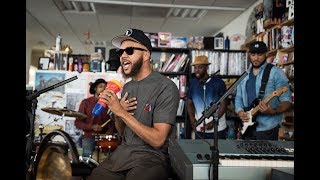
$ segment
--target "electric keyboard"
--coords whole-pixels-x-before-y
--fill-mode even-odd
[[[225,140],[219,139],[218,144],[219,154],[218,179],[236,179],[238,180],[242,179],[267,180],[271,175],[271,171],[274,167],[279,170],[284,170],[293,173],[294,171],[294,141],[263,141],[241,140]],[[196,180],[209,179],[209,175],[212,176],[212,160],[210,147],[214,144],[212,139],[207,140],[210,144],[200,139],[193,140],[189,139],[183,139],[177,140],[170,140],[169,147],[169,154],[172,168],[180,180]]]

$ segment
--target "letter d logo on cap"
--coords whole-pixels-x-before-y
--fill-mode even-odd
[[[125,33],[125,36],[131,36],[132,32],[132,29],[128,29]]]

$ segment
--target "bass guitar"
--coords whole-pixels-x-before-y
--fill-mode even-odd
[[[255,123],[256,123],[255,119],[255,115],[257,114],[259,110],[258,105],[260,101],[259,99],[255,99],[251,104],[249,107],[244,108],[244,110],[248,113],[249,119],[249,121],[243,123],[241,130],[241,134],[244,136],[246,136],[245,134],[248,128],[254,127]],[[277,97],[288,90],[288,87],[286,86],[284,86],[274,91],[273,93],[263,100],[264,103],[268,103],[273,97]]]

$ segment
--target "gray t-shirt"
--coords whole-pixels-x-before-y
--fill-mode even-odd
[[[150,167],[157,164],[161,164],[166,165],[168,158],[168,150],[169,138],[174,138],[175,134],[175,130],[174,127],[176,119],[176,114],[179,103],[179,92],[177,86],[169,79],[157,72],[153,72],[147,77],[140,81],[131,81],[126,83],[122,91],[122,97],[127,91],[129,94],[128,98],[137,97],[137,109],[133,111],[134,115],[133,115],[138,121],[146,126],[153,127],[153,123],[167,123],[172,125],[169,135],[161,149],[155,149],[141,139],[129,128],[125,127],[122,143],[117,148],[109,157],[107,165],[107,169],[114,171],[120,171],[132,168],[137,166]]]

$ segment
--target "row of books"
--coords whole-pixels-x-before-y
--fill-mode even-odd
[[[171,79],[176,85],[179,90],[180,96],[180,98],[184,98],[186,95],[186,88],[187,90],[186,84],[187,79],[186,75],[180,75],[178,76],[173,77],[171,76],[167,76],[167,78]]]
[[[163,52],[162,52],[160,56],[160,63],[158,69],[159,72],[185,72],[189,59],[188,54],[184,53],[180,53],[174,54],[174,53],[169,56],[168,55],[167,53]]]
[[[274,28],[267,31],[261,35],[257,37],[256,41],[262,41],[266,43],[269,49],[269,51],[276,49],[280,49],[287,48],[293,45],[294,45],[294,26],[283,26],[280,28]]]
[[[247,68],[249,66],[245,52],[222,52],[218,51],[202,50],[192,50],[191,53],[192,58],[191,62],[194,62],[196,56],[204,55],[208,57],[208,60],[210,64],[208,70],[208,74],[212,75],[219,71],[220,71],[220,75],[241,75]],[[194,72],[194,68],[192,67],[191,71]]]

